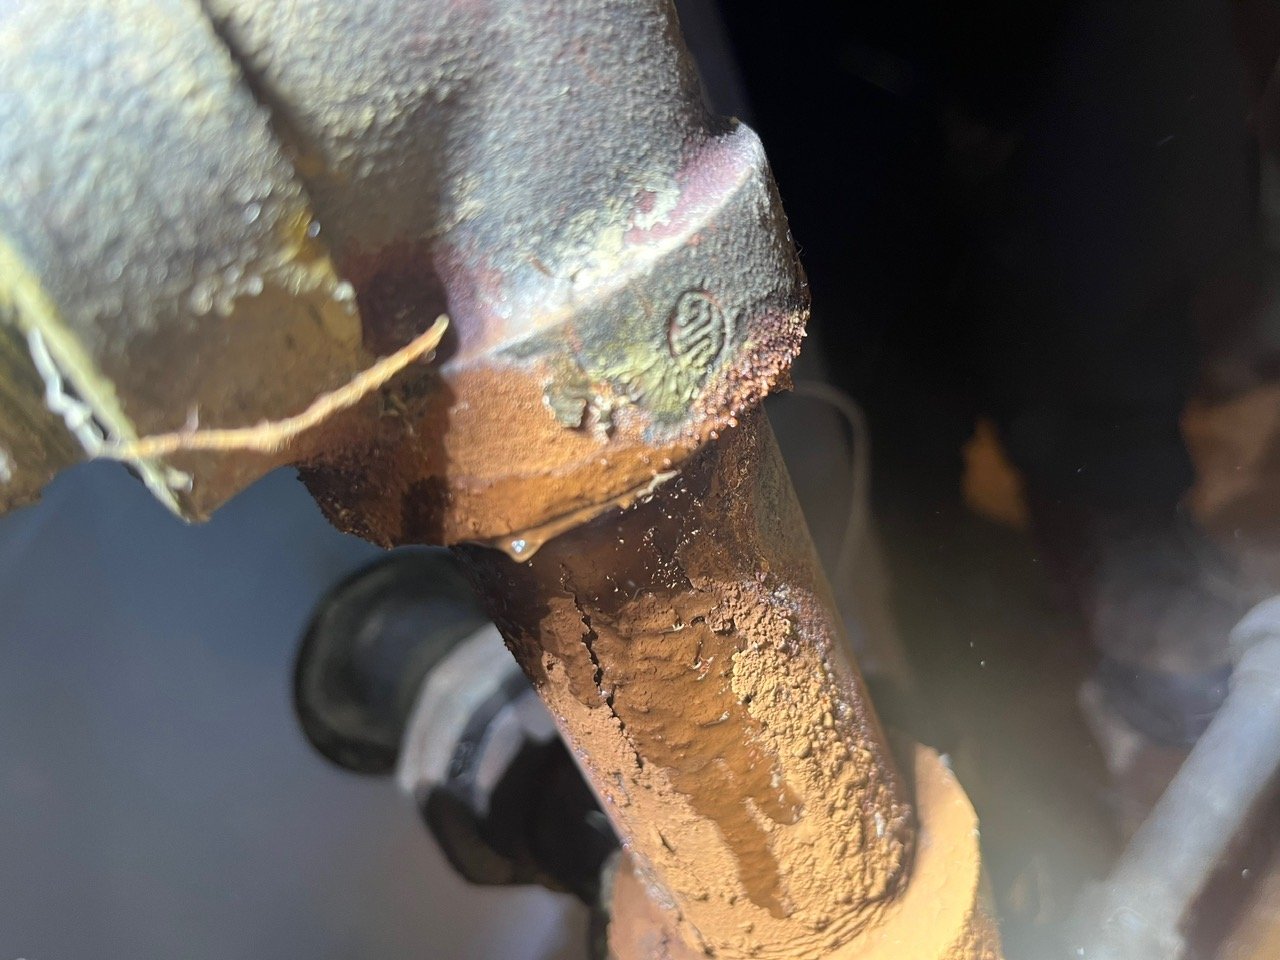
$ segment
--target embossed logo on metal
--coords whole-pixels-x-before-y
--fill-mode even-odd
[[[711,295],[703,289],[692,289],[682,292],[672,310],[668,322],[668,342],[671,355],[684,367],[704,372],[723,352],[728,336],[728,324],[725,312]]]

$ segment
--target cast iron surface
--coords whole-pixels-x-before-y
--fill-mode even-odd
[[[449,0],[376,2],[96,1],[12,6],[0,13],[0,40],[12,54],[0,78],[0,116],[18,135],[0,149],[0,356],[17,371],[0,398],[0,506],[30,498],[54,469],[81,456],[130,459],[160,498],[186,516],[201,517],[274,464],[306,462],[306,479],[335,523],[383,544],[499,538],[594,509],[659,477],[781,381],[801,340],[806,298],[790,239],[758,141],[747,129],[707,114],[670,5],[664,0],[510,0],[480,5]],[[358,402],[303,431],[260,444],[211,443],[207,431],[279,424],[348,385],[378,357],[396,356],[444,314],[451,323],[436,364],[360,390]],[[135,457],[133,441],[162,435],[175,441],[161,453]]]

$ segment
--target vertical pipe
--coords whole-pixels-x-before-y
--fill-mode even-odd
[[[719,958],[815,958],[827,956],[867,927],[903,884],[915,834],[911,807],[856,669],[848,657],[838,618],[772,433],[761,411],[754,411],[693,459],[680,474],[642,503],[615,510],[548,542],[524,564],[486,547],[459,547],[508,644],[544,698],[635,861],[637,871],[687,942]]]

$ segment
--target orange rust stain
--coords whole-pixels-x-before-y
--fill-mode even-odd
[[[695,811],[716,823],[737,861],[739,877],[750,900],[781,919],[791,911],[784,902],[778,864],[753,808],[775,823],[794,824],[800,815],[800,801],[785,782],[777,760],[760,741],[760,727],[731,688],[733,657],[747,640],[717,615],[717,600],[688,587],[687,592],[668,597],[643,595],[612,614],[583,614],[584,641],[598,666],[590,701],[602,699],[618,718],[640,757],[669,770],[673,787],[688,797]]]
[[[525,564],[483,548],[463,548],[509,645],[556,715],[643,873],[669,892],[688,939],[720,957],[796,958],[824,956],[869,925],[900,888],[912,851],[912,816],[864,691],[845,655],[833,608],[783,469],[758,413],[752,413],[676,478],[630,509],[614,511],[549,541]]]

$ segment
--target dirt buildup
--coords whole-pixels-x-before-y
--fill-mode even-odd
[[[509,644],[548,703],[634,858],[636,875],[687,942],[714,958],[822,958],[871,924],[901,887],[912,848],[912,816],[862,685],[848,659],[834,609],[781,461],[761,414],[753,413],[645,501],[551,540],[524,565],[484,548],[462,548]]]
[[[932,749],[916,746],[913,773],[917,832],[910,880],[900,894],[881,909],[875,921],[834,951],[821,953],[822,960],[1000,960],[1002,953],[998,930],[981,903],[982,878],[977,821],[972,806],[946,763]],[[670,919],[653,900],[652,889],[641,881],[631,856],[623,854],[612,871],[607,872],[605,897],[610,909],[608,936],[610,956],[623,960],[698,960],[707,954],[692,948],[671,928]]]

